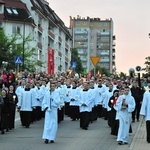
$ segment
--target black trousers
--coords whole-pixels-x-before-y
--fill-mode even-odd
[[[16,106],[11,106],[10,110],[9,123],[9,129],[11,129],[15,127],[15,118]]]
[[[96,120],[97,120],[98,116],[98,106],[94,106],[92,109],[93,117],[93,121]]]
[[[36,117],[38,121],[39,120],[42,118],[41,111],[41,107],[39,106],[36,107],[37,113]]]
[[[75,120],[80,118],[79,111],[79,106],[70,106],[70,115],[71,119]]]
[[[80,115],[80,127],[83,128],[87,128],[89,124],[90,118],[90,112],[81,112]]]
[[[132,113],[132,120],[135,120],[135,115],[136,117],[136,119],[139,120],[139,117],[141,105],[140,102],[136,102],[136,106],[134,111]]]
[[[69,105],[71,103],[67,102],[65,104],[65,115],[70,116],[70,115],[69,108],[70,110]]]
[[[4,114],[2,113],[0,117],[2,117],[0,119],[1,123],[0,121],[0,128],[2,132],[4,129],[8,129],[9,127],[9,118],[8,114]]]
[[[21,121],[22,119],[22,125],[28,128],[30,126],[31,120],[31,111],[21,111],[22,117]]]
[[[150,144],[150,121],[146,121],[146,125],[147,137],[147,142],[149,142]]]

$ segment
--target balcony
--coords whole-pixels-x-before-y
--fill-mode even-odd
[[[115,55],[113,55],[112,57],[113,61],[115,59]]]
[[[116,40],[116,36],[114,34],[113,39],[114,40]]]
[[[62,39],[59,35],[58,39],[60,43],[62,43]]]
[[[113,61],[112,64],[114,67],[116,65],[115,61]]]
[[[88,34],[88,31],[75,31],[75,34]]]
[[[112,51],[114,54],[116,52],[115,48],[113,48]]]
[[[101,32],[100,35],[109,35],[111,33],[107,32]]]
[[[38,44],[38,48],[42,50],[42,45],[39,41]]]
[[[103,50],[107,49],[110,49],[110,45],[103,45],[102,44],[101,49],[105,49]]]
[[[65,44],[65,48],[68,49],[69,49],[69,46],[66,42]]]
[[[86,38],[75,38],[75,42],[87,42],[89,40]]]
[[[65,61],[68,62],[69,61],[67,57],[65,57]]]
[[[50,30],[48,30],[48,35],[53,39],[55,39],[55,37],[54,33]]]
[[[110,62],[110,59],[107,58],[106,60],[106,58],[104,59],[101,58],[100,62]]]
[[[79,58],[82,60],[80,61],[87,61],[87,59],[88,58],[84,57]]]
[[[83,44],[75,44],[75,46],[74,47],[83,49],[81,48],[87,48],[87,45]]]
[[[109,55],[109,52],[100,52],[102,56],[103,55]]]
[[[42,28],[41,24],[38,24],[38,30],[42,33],[43,32],[43,28]]]
[[[116,45],[115,41],[114,43],[113,41],[113,47],[117,46]]]
[[[62,57],[62,53],[59,51],[58,50],[58,54],[61,58]]]

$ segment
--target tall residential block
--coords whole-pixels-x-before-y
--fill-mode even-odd
[[[83,67],[86,72],[88,72],[92,69],[94,68],[94,67],[90,59],[91,56],[95,56],[100,57],[100,60],[97,65],[101,67],[105,67],[107,69],[112,73],[115,73],[116,68],[115,65],[115,41],[114,43],[115,37],[113,33],[113,20],[111,19],[102,20],[99,18],[92,18],[88,17],[86,18],[82,18],[79,16],[76,17],[78,18],[73,17],[75,18],[70,17],[70,26],[71,32],[73,39],[73,48],[76,48],[78,51],[78,53],[82,62]]]

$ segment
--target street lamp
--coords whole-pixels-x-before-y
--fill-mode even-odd
[[[23,48],[22,59],[23,63],[22,70],[24,70],[24,58],[25,44],[25,23],[27,20],[32,18],[32,16],[28,16],[28,18],[24,19],[23,26]]]
[[[3,69],[4,70],[5,66],[7,69],[8,62],[4,61],[2,61]]]

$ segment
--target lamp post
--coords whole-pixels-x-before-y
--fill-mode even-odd
[[[7,69],[8,62],[4,61],[2,61],[3,69],[4,70],[5,66]]]
[[[25,23],[27,20],[32,18],[32,16],[28,16],[28,18],[24,19],[23,26],[23,46],[22,59],[23,63],[22,70],[24,70],[24,59],[25,45]]]

